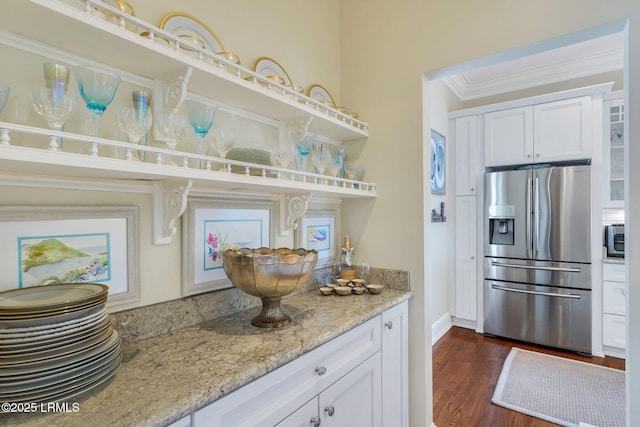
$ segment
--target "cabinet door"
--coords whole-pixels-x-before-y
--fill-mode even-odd
[[[308,402],[281,422],[276,425],[276,427],[314,427],[320,423],[320,419],[318,413],[318,398],[316,397]]]
[[[624,349],[626,348],[626,317],[612,314],[603,314],[603,345]]]
[[[456,155],[455,159],[456,181],[456,195],[476,195],[477,147],[477,116],[460,117],[455,120],[455,139]]]
[[[459,319],[473,321],[477,321],[477,295],[476,272],[477,261],[476,256],[476,196],[458,196],[456,200],[455,242],[456,262],[455,295],[455,311],[454,316]]]
[[[615,282],[603,281],[603,309],[604,313],[622,315],[626,315],[626,306],[625,283],[621,282]]]
[[[382,427],[408,427],[408,304],[406,301],[401,304],[388,310],[382,314]]]
[[[535,105],[533,113],[534,117],[534,162],[542,162],[584,159],[592,157],[592,136],[593,132],[592,125],[591,100],[590,96],[586,96]]]
[[[320,394],[319,399],[321,423],[322,427],[381,427],[381,354],[378,352],[368,359]]]
[[[603,143],[603,171],[604,181],[603,190],[603,207],[621,208],[624,207],[624,105],[623,99],[617,99],[604,102]]]
[[[523,107],[492,112],[484,114],[485,154],[485,166],[495,166],[521,164],[532,163],[533,159],[533,106]]]

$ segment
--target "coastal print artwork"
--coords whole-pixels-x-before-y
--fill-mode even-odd
[[[1,206],[0,211],[0,274],[0,291],[50,284],[79,283],[98,283],[106,285],[109,289],[108,305],[112,307],[137,301],[139,294],[137,237],[137,208],[125,206],[93,206],[89,207],[79,206]]]
[[[299,224],[296,230],[296,245],[308,250],[315,249],[318,253],[318,260],[315,268],[326,265],[337,260],[336,249],[337,233],[337,211],[308,211],[304,216],[299,219]]]
[[[431,190],[432,194],[443,195],[445,194],[445,166],[446,162],[445,141],[445,137],[432,129],[431,131]]]
[[[212,290],[227,288],[232,286],[224,271],[222,253],[228,249],[271,247],[273,243],[273,204],[259,203],[208,202],[196,201],[188,204],[183,221],[183,295],[190,295]]]
[[[53,283],[72,283],[87,282],[96,283],[111,280],[110,247],[110,233],[97,233],[93,234],[69,235],[23,236],[17,238],[19,252],[18,264],[19,288]]]

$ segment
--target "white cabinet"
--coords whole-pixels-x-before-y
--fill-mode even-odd
[[[592,103],[590,95],[527,106],[485,113],[485,166],[497,166],[564,161],[592,158]]]
[[[476,196],[457,196],[456,200],[455,239],[456,249],[455,270],[456,274],[455,281],[455,313],[453,313],[455,319],[474,322],[477,320],[477,277],[476,270],[477,264],[476,249],[477,215]]]
[[[626,289],[625,278],[625,264],[619,263],[603,263],[603,346],[618,349],[612,352],[605,348],[604,353],[620,357],[624,357],[624,351],[626,348]]]
[[[408,408],[407,337],[407,303],[405,302],[341,335],[325,344],[248,384],[192,414],[193,427],[262,426],[312,426],[319,422],[323,426],[357,426],[398,427],[407,425]],[[383,330],[383,318],[385,323],[392,322],[394,327]],[[383,394],[390,399],[389,409],[382,401]],[[383,425],[383,415],[385,411],[390,418]],[[383,382],[383,378],[392,378]],[[386,363],[394,363],[387,367]]]
[[[528,106],[518,108],[489,112],[484,115],[485,145],[485,166],[494,166],[527,163],[533,162],[533,108]]]
[[[406,301],[401,304],[388,310],[382,314],[382,386],[382,427],[408,427],[408,389],[408,304]]]
[[[172,423],[165,427],[191,427],[191,415],[184,417]]]
[[[603,109],[604,113],[603,130],[603,173],[604,177],[603,190],[603,207],[616,208],[624,208],[624,120],[625,116],[624,111],[624,99],[613,99],[604,102]]]
[[[472,116],[463,117],[455,119],[455,158],[456,196],[467,195],[474,195],[477,193],[476,182],[476,176],[478,172],[478,138],[477,134],[478,130],[478,117],[474,115]]]

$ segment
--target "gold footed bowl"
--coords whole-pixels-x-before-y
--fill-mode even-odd
[[[257,249],[242,248],[237,250],[230,249],[222,252],[223,266],[226,275],[231,281],[234,286],[253,296],[261,298],[263,306],[260,314],[251,320],[254,326],[265,328],[277,328],[285,326],[291,322],[291,318],[282,312],[280,305],[281,297],[293,292],[307,282],[315,267],[318,255],[316,250],[295,249],[283,248],[273,249],[264,247]]]

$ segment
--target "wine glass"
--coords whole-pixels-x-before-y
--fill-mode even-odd
[[[150,107],[146,106],[142,108],[139,106],[133,106],[131,107],[122,107],[118,113],[118,121],[120,129],[127,134],[129,141],[133,144],[138,144],[144,135],[150,130],[152,123],[152,115]],[[131,151],[127,149],[127,161],[132,159]],[[143,155],[140,160],[144,160]]]
[[[323,175],[328,168],[330,159],[327,152],[323,151],[320,146],[320,149],[317,149],[312,152],[311,157],[312,162],[317,171],[318,174]],[[320,178],[317,178],[317,182],[320,183]]]
[[[271,156],[272,163],[279,167],[284,168],[288,168],[290,163],[292,162],[296,155],[297,151],[294,145],[288,144],[279,144]],[[278,172],[278,178],[280,178],[280,172]]]
[[[117,74],[91,66],[77,66],[73,68],[78,85],[79,91],[86,104],[86,106],[90,113],[90,136],[98,137],[99,135],[101,120],[104,113],[113,100],[121,80]],[[92,149],[92,154],[95,148],[95,145]]]
[[[348,179],[352,180],[356,179],[355,178],[358,167],[357,160],[352,160],[350,161],[345,161],[344,164],[345,175],[346,175]],[[353,182],[352,185],[353,187]]]
[[[205,139],[208,134],[213,122],[215,114],[218,108],[218,105],[212,102],[204,102],[193,100],[187,100],[185,103],[190,124],[199,140],[198,145],[198,153],[205,156],[207,147],[205,143]]]
[[[75,97],[71,94],[62,92],[57,94],[55,90],[51,90],[45,87],[33,89],[31,94],[34,110],[46,120],[50,129],[58,131],[62,130],[64,123],[70,118],[74,111],[76,106]]]
[[[335,178],[337,178],[340,171],[341,171],[344,161],[345,155],[343,147],[338,147],[330,152],[329,157],[330,155],[330,160],[327,167],[329,174]],[[338,185],[337,179],[335,180],[333,185]]]
[[[160,119],[156,124],[159,132],[164,138],[168,148],[171,150],[175,150],[178,142],[183,136],[186,129],[186,119],[180,110],[176,109],[171,110],[163,113]]]
[[[303,137],[296,141],[296,148],[298,153],[297,160],[297,170],[307,172],[309,167],[308,164],[308,157],[313,147],[313,144],[315,140],[315,133],[311,132],[307,132]],[[306,177],[301,175],[300,180],[302,181],[306,181]]]
[[[214,129],[213,134],[213,140],[212,144],[214,148],[222,159],[225,159],[228,152],[232,149],[236,142],[236,136],[235,132],[231,130],[219,129]],[[227,165],[226,171],[230,171],[230,165]],[[225,170],[224,165],[221,170]]]
[[[0,83],[0,113],[4,109],[7,103],[10,91],[10,86],[4,83]]]

